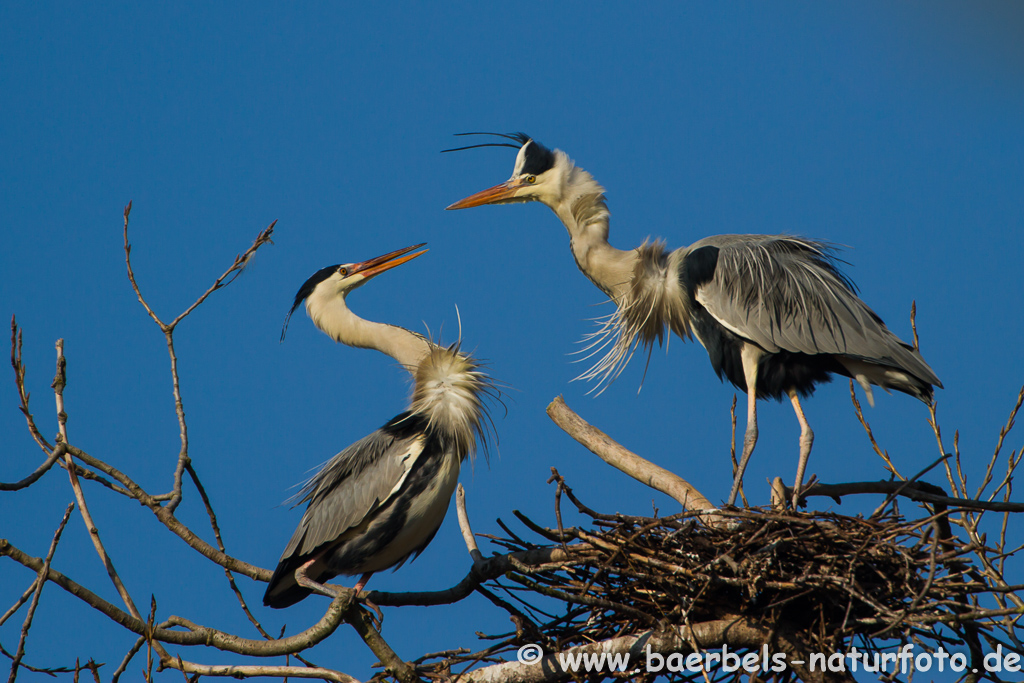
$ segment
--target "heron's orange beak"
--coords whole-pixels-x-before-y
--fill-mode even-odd
[[[454,203],[446,208],[446,210],[452,210],[468,208],[494,203],[514,198],[515,192],[522,187],[521,181],[514,180],[510,180],[493,187],[479,192]]]
[[[361,274],[366,281],[386,271],[398,266],[426,253],[427,249],[414,253],[408,253],[425,246],[425,242],[399,250],[359,263],[353,264],[350,275]]]

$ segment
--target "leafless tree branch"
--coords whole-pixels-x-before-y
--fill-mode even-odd
[[[267,228],[261,231],[253,243],[243,254],[236,256],[235,261],[196,301],[169,323],[165,323],[159,318],[146,301],[137,283],[130,259],[131,245],[128,240],[129,215],[132,205],[130,201],[124,210],[123,240],[126,264],[129,280],[139,301],[164,334],[171,363],[171,370],[175,410],[178,417],[181,446],[174,474],[172,493],[166,507],[173,513],[180,503],[182,495],[182,479],[186,466],[190,463],[188,444],[188,431],[181,394],[176,352],[174,347],[173,334],[175,327],[197,307],[203,303],[210,294],[230,284],[245,267],[261,246],[270,243],[276,221],[272,222]]]
[[[95,548],[113,584],[134,618],[141,618],[133,601],[115,569],[112,561],[105,549],[100,538],[98,529],[88,509],[82,489],[69,453],[65,452],[64,457],[72,488],[84,523]],[[52,385],[54,390],[61,441],[68,444],[67,425],[67,415],[64,404],[63,391],[66,385],[66,363],[63,339],[58,339],[56,344],[57,356],[57,372]]]
[[[42,567],[35,583],[35,588],[29,608],[22,626],[19,642],[12,663],[7,683],[15,683],[19,667],[25,654],[25,645],[45,582],[45,577],[47,573],[61,536],[73,510],[74,504],[69,504],[53,537]]]
[[[854,407],[872,445],[897,481],[812,484],[803,495],[834,497],[876,492],[888,498],[870,519],[783,511],[717,509],[686,481],[630,452],[573,413],[559,397],[548,408],[548,415],[567,433],[614,467],[680,502],[685,512],[667,518],[601,514],[583,504],[554,468],[554,524],[539,524],[514,511],[527,530],[541,537],[540,545],[527,541],[499,520],[506,537],[479,534],[503,550],[485,558],[470,524],[462,486],[455,497],[459,523],[471,561],[465,577],[446,591],[338,593],[317,622],[293,636],[272,638],[253,613],[235,581],[235,573],[266,582],[272,573],[228,554],[211,497],[192,463],[173,335],[176,326],[215,292],[234,281],[261,246],[271,241],[272,222],[206,291],[173,320],[165,324],[145,300],[132,267],[128,230],[129,204],[124,211],[124,250],[129,282],[140,303],[166,338],[181,443],[170,492],[151,495],[127,474],[69,443],[63,395],[67,377],[62,341],[58,341],[58,371],[53,383],[60,435],[52,446],[43,438],[30,411],[21,352],[22,336],[12,316],[11,359],[20,405],[30,433],[46,460],[22,481],[0,485],[0,491],[28,490],[57,462],[66,469],[90,537],[127,609],[110,603],[50,566],[66,515],[44,560],[32,557],[0,538],[0,553],[34,572],[33,584],[0,619],[0,625],[31,600],[10,674],[12,683],[19,669],[48,673],[89,671],[100,680],[96,661],[66,669],[35,669],[24,662],[24,644],[47,580],[138,637],[113,674],[115,682],[145,646],[144,680],[152,680],[154,667],[177,670],[190,682],[203,676],[308,678],[358,683],[350,674],[310,664],[300,654],[328,637],[344,623],[354,630],[385,667],[373,680],[540,681],[577,679],[578,674],[562,671],[556,655],[629,653],[633,662],[644,662],[644,654],[694,653],[721,646],[752,651],[766,644],[788,656],[791,676],[810,681],[826,679],[793,661],[817,646],[840,646],[856,637],[966,644],[974,663],[980,663],[983,644],[1020,643],[1024,585],[1006,580],[1010,515],[1024,511],[1024,504],[1011,502],[1012,477],[1023,456],[1011,452],[1003,476],[998,476],[1000,451],[1024,399],[1024,388],[1003,429],[973,500],[969,496],[956,433],[952,457],[942,453],[952,493],[913,478],[905,481],[875,439],[850,386]],[[189,547],[222,567],[240,607],[263,639],[252,639],[172,615],[157,625],[155,596],[147,620],[140,615],[104,547],[86,504],[80,479],[90,479],[141,504]],[[459,647],[407,661],[396,653],[357,598],[373,606],[438,605],[460,601],[476,591],[509,615],[516,631],[487,637],[489,644],[476,654]],[[296,656],[306,667],[254,663],[205,665],[168,653],[166,644],[255,657]],[[215,543],[207,542],[176,517],[186,473],[195,486],[209,519]],[[526,642],[543,644],[545,657],[534,663],[500,661]],[[932,506],[924,516],[905,521],[897,513],[896,496]],[[568,499],[592,525],[563,525],[561,501]],[[981,521],[989,511],[1002,513],[997,535]],[[943,444],[934,405],[930,420],[941,451]],[[722,673],[704,671],[704,681],[722,683]],[[779,480],[776,493],[781,500],[792,494]],[[842,674],[827,680],[853,680]]]
[[[694,487],[679,476],[652,463],[625,449],[600,430],[588,424],[566,405],[559,395],[547,406],[547,414],[564,431],[606,462],[640,482],[673,498],[686,510],[698,512],[717,511],[717,508]]]

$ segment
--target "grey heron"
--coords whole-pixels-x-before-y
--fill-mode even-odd
[[[814,437],[799,400],[837,373],[857,380],[873,406],[872,385],[901,391],[930,404],[934,386],[943,386],[916,348],[902,342],[856,294],[854,285],[838,268],[831,243],[785,235],[718,235],[704,238],[689,246],[669,251],[661,241],[647,242],[632,250],[620,250],[608,244],[609,214],[602,185],[560,150],[550,150],[525,134],[467,133],[499,136],[508,140],[456,148],[447,152],[483,146],[505,146],[518,149],[511,179],[448,206],[452,210],[486,205],[539,201],[553,210],[569,232],[571,250],[578,268],[616,304],[616,310],[590,338],[592,349],[608,351],[582,378],[609,381],[619,374],[639,345],[650,351],[655,340],[661,343],[668,329],[683,339],[694,337],[705,347],[716,374],[747,393],[747,422],[742,453],[727,504],[734,505],[744,472],[757,440],[756,399],[789,397],[801,427],[800,450],[793,501],[796,507]]]
[[[355,587],[357,595],[372,573],[402,564],[411,554],[418,554],[429,544],[440,527],[457,484],[461,464],[483,441],[487,415],[484,397],[494,386],[473,358],[460,350],[458,343],[444,347],[402,327],[365,320],[349,310],[346,295],[378,275],[426,252],[409,253],[425,245],[417,245],[362,262],[329,266],[314,273],[297,292],[288,319],[302,302],[315,325],[335,340],[346,345],[379,350],[395,359],[414,379],[409,408],[333,457],[307,482],[296,497],[309,505],[283,553],[264,596],[264,604],[274,608],[289,607],[314,591],[331,593],[321,584],[338,575],[362,575]],[[358,400],[359,390],[348,396]]]

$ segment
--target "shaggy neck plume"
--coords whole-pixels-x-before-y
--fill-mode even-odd
[[[638,346],[651,350],[655,341],[661,344],[668,328],[685,338],[690,335],[685,297],[679,295],[680,284],[663,242],[645,243],[634,250],[618,250],[608,243],[610,214],[607,208],[603,187],[586,171],[575,166],[562,151],[556,150],[556,166],[562,179],[560,196],[552,203],[546,202],[564,224],[570,236],[573,255],[580,270],[617,305],[616,311],[600,321],[600,329],[586,336],[584,352],[591,351],[591,355],[607,348],[605,355],[579,378],[610,382],[621,372]]]

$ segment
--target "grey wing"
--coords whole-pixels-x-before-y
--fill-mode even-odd
[[[838,269],[832,256],[833,247],[826,243],[788,236],[724,235],[697,242],[689,251],[708,245],[719,249],[713,277],[696,288],[695,299],[723,326],[773,353],[782,350],[812,354],[838,354],[902,368],[926,382],[941,386],[933,371],[916,352],[887,329],[882,320],[855,294],[853,285]]]
[[[359,526],[371,514],[399,491],[414,463],[423,451],[425,440],[421,433],[399,438],[380,429],[346,448],[325,464],[305,485],[299,494],[309,505],[290,541],[282,554],[281,561],[293,556],[303,556],[328,543],[339,540],[350,530]]]

